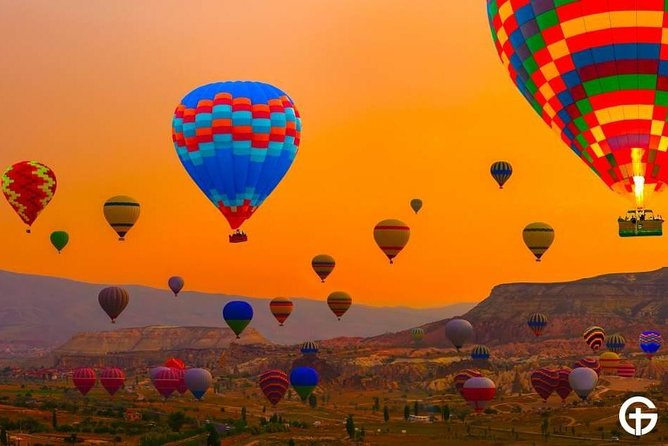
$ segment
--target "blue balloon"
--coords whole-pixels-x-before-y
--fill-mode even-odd
[[[232,229],[237,229],[264,201],[282,179],[290,167],[297,153],[300,140],[301,120],[298,112],[290,97],[278,88],[261,82],[235,81],[213,83],[197,88],[185,96],[175,111],[172,123],[172,134],[175,148],[184,167],[196,184],[227,219]]]
[[[298,367],[291,370],[290,375],[290,382],[293,387],[300,396],[303,401],[306,400],[313,390],[317,385],[319,381],[319,377],[317,371],[310,367]]]
[[[223,307],[223,317],[225,321],[238,337],[239,338],[240,333],[243,331],[253,318],[253,310],[251,305],[244,301],[230,301]]]

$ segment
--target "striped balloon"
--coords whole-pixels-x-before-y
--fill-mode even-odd
[[[156,374],[153,383],[157,391],[166,399],[170,397],[172,393],[176,391],[179,386],[180,378],[176,369],[170,368],[161,368]]]
[[[505,161],[498,161],[491,164],[490,172],[492,176],[499,186],[502,190],[504,185],[512,175],[512,168],[511,164]]]
[[[274,369],[263,372],[259,377],[259,384],[262,391],[265,396],[273,406],[276,406],[284,396],[289,386],[288,376],[285,372],[281,370]]]
[[[549,397],[557,388],[559,384],[559,369],[542,368],[535,371],[531,374],[530,380],[533,388],[545,402]]]
[[[273,298],[270,304],[270,310],[273,315],[279,323],[280,326],[283,326],[285,321],[289,316],[293,309],[293,302],[289,299],[281,297]]]
[[[341,291],[335,291],[330,294],[327,299],[327,303],[331,311],[337,316],[338,320],[343,316],[350,307],[352,303],[352,299],[348,293]]]
[[[553,242],[555,234],[554,233],[554,229],[548,224],[540,222],[535,222],[527,225],[523,230],[522,234],[524,242],[530,251],[534,254],[537,262],[540,262],[543,255],[549,248]]]
[[[113,230],[118,234],[120,242],[125,240],[125,236],[129,230],[133,228],[140,215],[140,204],[134,199],[128,196],[120,195],[112,197],[105,202],[103,208],[105,218]]]
[[[651,360],[653,356],[660,348],[662,344],[662,337],[660,333],[656,331],[651,330],[647,331],[643,331],[639,337],[639,341],[641,349],[646,353],[647,357]]]
[[[472,377],[465,382],[462,388],[462,397],[472,406],[476,412],[481,412],[494,397],[496,392],[496,388],[495,384],[491,379],[484,377]]]
[[[7,168],[2,177],[2,190],[8,202],[20,218],[28,227],[26,232],[30,233],[30,228],[36,219],[54,197],[57,186],[55,174],[48,166],[36,161],[21,161]]]
[[[617,375],[620,377],[630,378],[634,377],[636,372],[636,368],[634,364],[630,362],[624,362],[619,364],[617,371]]]
[[[616,375],[618,367],[620,362],[620,358],[617,353],[608,351],[601,354],[599,358],[599,362],[601,366],[602,373],[608,375]]]
[[[462,394],[462,390],[465,383],[468,379],[475,377],[481,377],[482,375],[478,370],[470,369],[464,369],[454,376],[453,382],[454,386],[458,393]]]
[[[417,343],[423,340],[425,334],[424,329],[420,328],[421,327],[418,327],[411,329],[411,336],[413,340]]]
[[[558,370],[558,375],[559,381],[557,386],[555,390],[556,392],[562,400],[563,403],[572,391],[569,380],[569,376],[572,369],[567,367]]]
[[[331,273],[335,267],[335,260],[332,256],[324,254],[319,254],[312,258],[311,264],[314,271],[318,276],[321,280],[322,283],[324,283],[326,279]]]
[[[399,254],[409,241],[410,235],[410,230],[409,226],[400,220],[392,219],[388,219],[380,222],[375,226],[373,231],[375,242],[387,257],[392,265],[394,257]]]
[[[625,345],[625,338],[620,334],[613,334],[613,335],[606,337],[606,341],[605,341],[607,349],[612,352],[616,353],[620,353],[624,349]]]
[[[605,337],[605,333],[603,328],[599,326],[591,326],[585,330],[583,334],[583,338],[587,345],[595,352],[600,349],[603,344]]]
[[[474,360],[488,360],[490,356],[490,352],[489,348],[483,345],[475,345],[472,350],[471,353],[471,358]]]
[[[540,313],[534,313],[529,316],[527,323],[529,327],[536,337],[540,336],[547,324],[547,318],[544,314]]]
[[[307,355],[313,355],[318,353],[319,351],[318,345],[314,342],[312,341],[306,341],[301,345],[300,350],[302,354]]]
[[[125,374],[122,369],[116,368],[106,368],[100,372],[100,382],[103,388],[112,396],[123,386],[126,378]]]
[[[78,368],[73,371],[72,378],[74,386],[85,396],[94,386],[97,380],[96,373],[94,369],[90,368]]]
[[[118,287],[107,287],[100,291],[98,298],[99,303],[102,308],[110,318],[113,324],[116,320],[127,306],[129,302],[129,294],[125,289]]]
[[[589,368],[595,371],[597,375],[600,375],[601,369],[600,363],[596,359],[592,358],[584,358],[574,363],[572,368],[575,369],[580,367],[584,367]]]

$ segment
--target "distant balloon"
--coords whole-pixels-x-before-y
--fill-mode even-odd
[[[67,232],[63,231],[55,231],[51,233],[50,238],[51,243],[56,249],[59,253],[65,248],[69,241],[69,236]]]
[[[454,377],[453,382],[454,386],[458,393],[463,396],[462,392],[465,382],[469,379],[475,377],[482,377],[481,373],[477,370],[471,369],[465,369],[461,371]]]
[[[168,279],[168,285],[170,289],[174,294],[174,296],[178,296],[179,292],[183,289],[184,285],[184,279],[178,276],[173,276]]]
[[[400,220],[392,219],[388,219],[380,222],[374,227],[374,238],[376,243],[392,264],[395,257],[399,254],[409,241],[410,235],[410,230],[409,226]]]
[[[186,368],[186,364],[181,359],[173,357],[171,357],[165,361],[164,366],[170,368],[179,369],[183,370]]]
[[[536,337],[540,336],[547,324],[548,320],[544,314],[540,313],[534,313],[529,316],[527,323],[529,327]]]
[[[502,190],[504,185],[512,175],[512,168],[511,164],[505,161],[498,161],[491,164],[490,172],[492,176],[499,186]]]
[[[289,316],[293,309],[293,302],[289,299],[282,297],[278,297],[271,300],[270,305],[269,303],[271,313],[276,319],[279,323],[280,326],[283,326],[285,321]]]
[[[315,342],[311,341],[305,341],[301,346],[300,350],[302,354],[306,355],[317,354],[319,351],[318,345]]]
[[[228,326],[232,329],[238,340],[240,335],[249,324],[253,317],[253,309],[251,305],[244,301],[230,301],[223,307],[223,317]]]
[[[647,331],[643,331],[639,338],[639,343],[642,350],[646,353],[647,357],[651,360],[654,354],[659,350],[662,345],[662,337],[660,333],[656,331],[651,330]]]
[[[7,168],[2,177],[2,189],[6,199],[17,214],[28,227],[26,232],[30,233],[30,227],[39,215],[49,203],[55,194],[57,186],[55,174],[49,167],[36,161],[21,161]]]
[[[176,391],[179,385],[180,378],[176,370],[171,368],[161,368],[156,374],[153,380],[154,386],[159,393],[166,399],[170,397],[172,393]]]
[[[318,373],[315,369],[308,367],[296,367],[291,370],[290,375],[290,382],[293,387],[300,397],[302,401],[306,401],[318,383],[319,379]]]
[[[569,376],[572,369],[567,367],[565,367],[558,370],[559,382],[555,390],[562,400],[563,403],[566,399],[572,391],[569,380]]]
[[[613,334],[613,335],[606,337],[606,341],[605,341],[607,349],[612,352],[617,353],[622,352],[625,346],[625,339],[622,335],[618,334]]]
[[[202,368],[193,368],[185,370],[184,380],[187,387],[196,399],[200,401],[212,384],[213,380],[211,373],[207,370]]]
[[[118,234],[120,242],[125,240],[125,236],[130,229],[134,226],[140,215],[140,204],[134,199],[128,196],[120,195],[112,197],[105,202],[103,209],[105,218],[114,231]]]
[[[620,377],[630,378],[634,377],[636,372],[636,368],[634,364],[630,362],[624,362],[619,364],[617,371],[617,375]]]
[[[616,375],[618,367],[620,362],[620,358],[618,354],[614,352],[608,351],[601,354],[599,358],[599,362],[601,365],[602,373],[610,375]]]
[[[288,376],[284,371],[275,369],[263,372],[259,377],[259,384],[262,391],[265,396],[273,406],[276,406],[284,396],[289,387]]]
[[[572,370],[569,375],[569,382],[572,389],[582,400],[585,400],[594,389],[598,381],[598,376],[595,371],[587,367],[580,367]]]
[[[488,347],[483,345],[478,345],[474,346],[471,352],[471,359],[476,360],[488,360],[490,356],[490,351]]]
[[[425,334],[424,329],[420,328],[421,327],[417,327],[412,329],[411,330],[411,335],[412,339],[416,342],[419,342],[423,340]]]
[[[110,318],[112,323],[115,323],[115,321],[127,306],[129,302],[129,294],[125,289],[118,287],[108,287],[99,292],[98,299],[100,305]]]
[[[539,396],[546,402],[549,397],[557,388],[559,384],[559,369],[541,368],[532,373],[530,379],[531,385]]]
[[[602,346],[605,338],[605,333],[603,328],[598,326],[592,326],[584,330],[583,337],[587,345],[595,352]]]
[[[149,372],[149,376],[152,383],[154,383],[154,381],[157,376],[162,370],[169,369],[169,367],[161,366],[157,367],[155,367],[150,369]]]
[[[465,400],[473,407],[476,412],[482,411],[494,397],[496,392],[496,387],[494,383],[491,379],[484,377],[474,377],[467,380],[464,384],[462,390],[462,394]]]
[[[335,267],[335,260],[331,255],[321,254],[317,255],[312,259],[311,264],[314,271],[318,276],[324,284],[326,279],[331,273]]]
[[[463,345],[473,338],[473,326],[467,320],[461,319],[452,319],[447,322],[445,328],[446,336],[456,348],[458,352]]]
[[[85,396],[94,386],[97,380],[96,374],[94,369],[90,368],[78,368],[73,371],[72,378],[74,386]]]
[[[331,311],[337,316],[338,320],[345,314],[350,307],[352,303],[352,299],[348,293],[341,291],[336,291],[331,293],[330,293],[327,299],[327,303]]]
[[[420,211],[423,205],[423,204],[422,200],[418,198],[415,198],[410,201],[410,205],[411,209],[415,212],[416,215]]]
[[[110,367],[105,369],[101,371],[100,376],[100,382],[104,389],[112,396],[124,385],[125,379],[125,374],[122,370],[118,368],[114,368]]]
[[[552,244],[555,235],[552,227],[545,223],[537,222],[528,224],[523,230],[523,241],[536,258],[536,262],[540,262],[542,257]]]
[[[601,371],[601,366],[597,359],[590,358],[584,358],[574,363],[572,369],[583,367],[592,369],[598,376]]]

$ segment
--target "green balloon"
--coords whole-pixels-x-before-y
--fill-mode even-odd
[[[63,231],[53,231],[50,236],[50,240],[52,244],[58,251],[60,253],[63,248],[67,245],[69,240],[69,236],[67,232]]]

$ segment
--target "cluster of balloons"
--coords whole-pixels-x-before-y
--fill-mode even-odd
[[[306,401],[313,392],[319,381],[319,376],[316,370],[310,367],[296,367],[291,370],[289,376],[284,371],[276,369],[268,370],[262,373],[259,377],[259,385],[261,390],[269,402],[274,406],[278,404],[284,396],[290,384],[300,397],[302,401]]]
[[[112,396],[121,388],[123,387],[125,380],[125,373],[120,368],[108,367],[99,372],[99,381],[103,388]],[[72,378],[74,386],[85,396],[95,385],[98,377],[95,370],[91,368],[78,368],[73,371]]]
[[[182,394],[189,390],[197,400],[201,400],[212,384],[213,380],[211,373],[207,369],[201,368],[186,368],[186,364],[181,360],[177,358],[171,358],[164,362],[163,366],[153,368],[149,370],[149,376],[153,385],[160,395],[167,399],[175,392]]]

